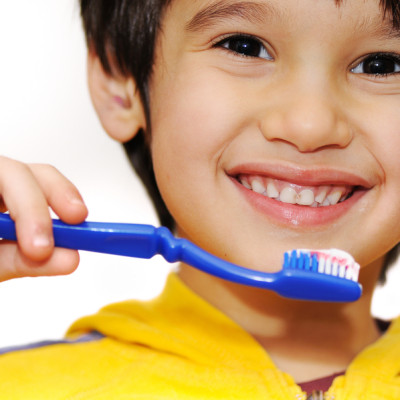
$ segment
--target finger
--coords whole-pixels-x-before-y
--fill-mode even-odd
[[[49,205],[60,218],[65,222],[71,224],[76,224],[84,221],[87,216],[88,212],[87,208],[77,188],[63,175],[55,168],[49,165],[35,164],[28,165],[29,166],[40,186]]]
[[[11,218],[15,221],[18,243],[21,251],[27,257],[35,261],[41,261],[51,256],[54,245],[51,220],[47,201],[38,183],[33,175],[31,170],[24,164],[0,156],[0,171],[8,171],[0,176],[0,192],[7,209],[9,210]]]
[[[43,262],[36,262],[31,259],[26,257],[23,253],[19,251],[18,247],[14,242],[3,241],[0,245],[0,282],[15,278],[28,277],[66,275],[75,271],[79,263],[79,256],[78,251],[59,248],[55,249],[51,256]]]

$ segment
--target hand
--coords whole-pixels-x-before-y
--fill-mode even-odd
[[[0,212],[8,211],[16,225],[17,243],[4,240],[0,240],[0,282],[17,277],[60,275],[69,274],[75,270],[79,262],[79,255],[77,251],[58,248],[54,248],[54,241],[52,233],[52,224],[49,208],[50,206],[60,219],[67,223],[76,224],[84,221],[87,216],[87,209],[76,187],[59,172],[55,168],[48,165],[30,164],[24,164],[8,158],[0,156]]]

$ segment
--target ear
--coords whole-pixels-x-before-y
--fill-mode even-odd
[[[94,106],[103,127],[110,136],[114,139],[121,142],[125,142],[133,138],[140,129],[146,129],[146,119],[143,105],[134,80],[133,78],[127,78],[117,73],[109,74],[105,72],[97,55],[89,50],[88,63],[88,79],[90,95]]]

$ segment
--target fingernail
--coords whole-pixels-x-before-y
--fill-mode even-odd
[[[75,196],[69,196],[68,199],[69,202],[74,205],[84,205],[84,204],[83,200],[79,197]]]
[[[36,247],[42,247],[40,248],[50,247],[52,243],[52,241],[50,237],[45,234],[36,234],[33,239],[33,245]]]

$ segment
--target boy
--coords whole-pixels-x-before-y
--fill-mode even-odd
[[[400,9],[398,1],[268,0],[82,1],[81,5],[89,47],[89,86],[95,108],[106,131],[115,139],[127,143],[126,148],[159,208],[161,223],[173,225],[178,236],[186,237],[217,256],[250,268],[271,272],[279,270],[283,251],[294,248],[340,248],[350,252],[362,266],[360,280],[364,288],[363,298],[352,304],[327,304],[285,300],[271,292],[225,282],[181,264],[178,276],[172,275],[162,296],[149,303],[128,302],[108,307],[96,315],[81,319],[72,326],[66,343],[5,354],[0,358],[1,392],[7,398],[77,398],[300,399],[309,397],[332,399],[400,399],[400,321],[395,321],[383,337],[369,311],[372,293],[387,253],[400,241],[399,168],[397,150],[400,146]],[[50,167],[25,165],[1,158],[3,207],[16,220],[19,245],[2,244],[2,280],[21,275],[66,273],[77,267],[77,253],[53,248],[47,206],[51,206],[62,219],[70,223],[82,222],[87,212],[74,186]]]

